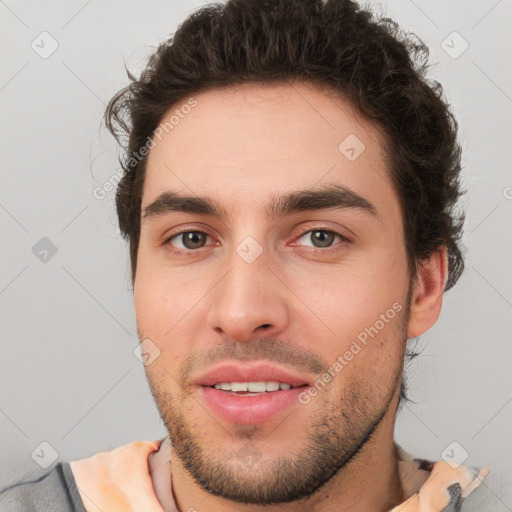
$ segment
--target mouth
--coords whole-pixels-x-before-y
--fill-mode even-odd
[[[253,365],[225,364],[211,370],[193,382],[198,390],[200,396],[207,406],[218,418],[231,423],[249,424],[266,422],[286,409],[299,405],[298,396],[311,385],[305,378],[292,374],[281,368],[266,364]]]

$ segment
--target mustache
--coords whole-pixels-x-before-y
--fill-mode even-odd
[[[254,340],[242,342],[227,338],[221,343],[199,353],[191,354],[187,357],[180,373],[180,381],[184,384],[190,381],[190,376],[199,369],[206,368],[228,359],[244,362],[262,360],[295,368],[311,374],[321,374],[326,372],[330,366],[313,352],[290,342],[269,337],[261,337]]]

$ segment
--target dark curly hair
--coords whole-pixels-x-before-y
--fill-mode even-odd
[[[459,245],[465,213],[455,214],[456,201],[463,193],[460,189],[461,149],[457,141],[457,122],[442,97],[443,89],[439,82],[427,78],[429,50],[427,46],[413,34],[403,32],[395,21],[384,17],[377,19],[368,5],[362,9],[353,0],[228,0],[225,4],[215,3],[201,8],[189,16],[171,37],[158,46],[138,79],[126,68],[130,83],[110,100],[105,113],[106,126],[124,150],[119,160],[124,171],[116,193],[116,203],[121,233],[129,241],[133,285],[135,278],[141,219],[141,203],[147,152],[141,151],[170,108],[197,93],[212,88],[244,83],[305,82],[333,91],[354,104],[363,115],[380,127],[386,141],[385,154],[391,178],[400,198],[404,225],[404,237],[411,280],[416,278],[420,263],[442,245],[448,251],[449,273],[445,290],[451,289],[465,268]],[[401,397],[405,398],[404,383]]]

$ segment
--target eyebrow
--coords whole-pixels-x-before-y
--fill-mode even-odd
[[[354,209],[378,218],[379,214],[374,205],[366,199],[348,188],[340,185],[333,184],[325,186],[320,189],[301,190],[281,195],[273,195],[265,211],[266,215],[273,220],[299,212],[323,210],[331,208],[342,209]],[[220,203],[209,197],[189,196],[172,191],[166,191],[160,195],[143,210],[143,221],[163,216],[171,212],[193,213],[214,216],[220,219],[225,219],[229,217],[228,213]]]

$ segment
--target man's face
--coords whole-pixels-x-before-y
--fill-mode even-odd
[[[376,431],[370,442],[390,436],[399,393],[407,329],[409,280],[399,201],[384,163],[381,134],[348,104],[302,85],[245,85],[239,88],[217,89],[196,95],[197,105],[190,109],[173,108],[162,123],[177,109],[183,115],[150,151],[142,201],[142,223],[134,293],[139,336],[153,360],[146,368],[149,384],[179,460],[205,490],[224,498],[260,504],[286,502],[311,494],[348,463]],[[315,200],[277,217],[268,216],[268,205],[281,196],[304,190],[317,192],[336,185],[354,193],[340,208]],[[224,217],[152,206],[144,217],[145,209],[166,192],[209,199],[226,212]],[[253,394],[213,388],[217,382],[278,381],[303,387]],[[205,378],[205,374],[220,367],[226,372]]]

